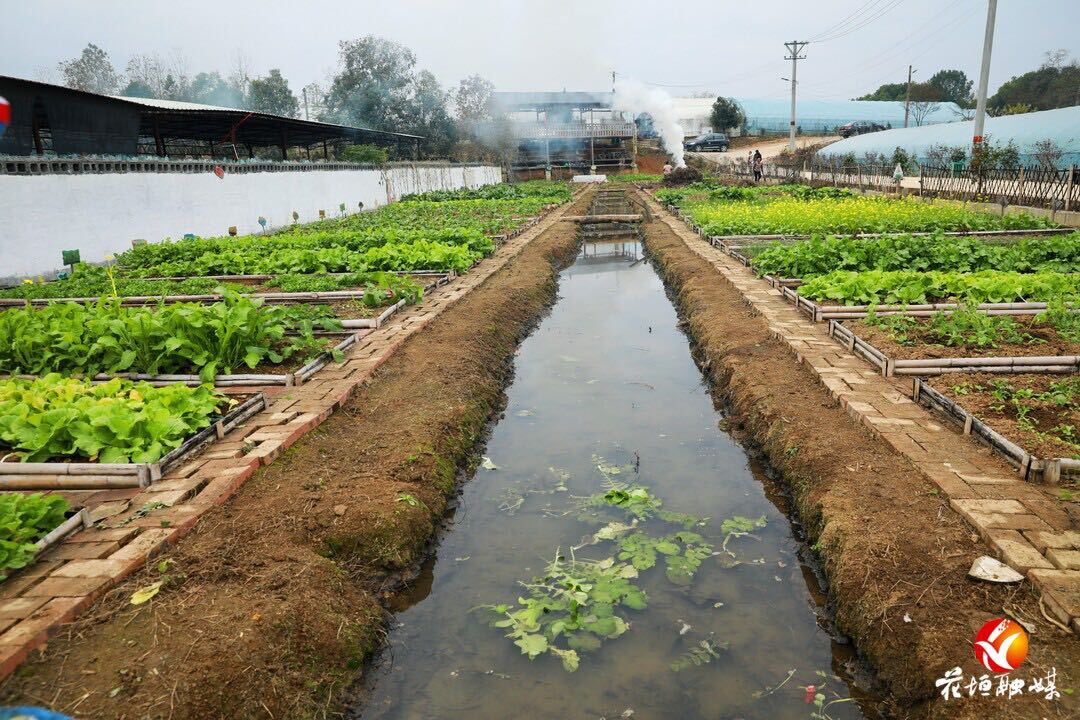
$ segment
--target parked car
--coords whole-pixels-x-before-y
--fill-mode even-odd
[[[836,133],[845,138],[857,135],[885,130],[885,126],[880,124],[868,121],[857,121],[836,127]]]
[[[727,136],[722,133],[711,132],[705,133],[692,140],[684,142],[684,149],[688,151],[705,152],[725,152],[729,149],[730,142]]]

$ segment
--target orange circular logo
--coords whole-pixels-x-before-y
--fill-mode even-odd
[[[989,621],[983,625],[975,637],[974,648],[976,658],[990,671],[996,673],[1007,673],[1016,669],[1025,660],[1028,649],[1028,638],[1022,627],[1012,619],[998,618]]]

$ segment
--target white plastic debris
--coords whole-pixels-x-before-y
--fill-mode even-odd
[[[968,573],[970,577],[996,583],[1014,583],[1024,581],[1024,576],[1009,566],[989,556],[984,555],[975,559]]]

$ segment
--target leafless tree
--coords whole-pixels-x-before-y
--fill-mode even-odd
[[[1064,154],[1064,149],[1051,139],[1045,139],[1035,142],[1032,146],[1033,150],[1032,155],[1036,160],[1039,166],[1048,169],[1053,169],[1057,167],[1061,160]]]
[[[920,101],[913,101],[910,105],[911,114],[915,122],[916,126],[921,126],[927,117],[936,111],[940,108],[940,103],[935,101],[924,100]]]

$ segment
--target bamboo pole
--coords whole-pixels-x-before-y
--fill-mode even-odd
[[[69,490],[134,488],[141,487],[140,479],[135,475],[126,476],[108,475],[84,475],[80,476],[60,475],[0,475],[0,489],[8,491],[25,490]]]
[[[38,463],[31,462],[25,463],[8,462],[10,463],[0,463],[0,475],[103,475],[118,476],[137,475],[138,464],[108,464],[86,463],[69,463],[65,462],[53,463],[44,462]]]

